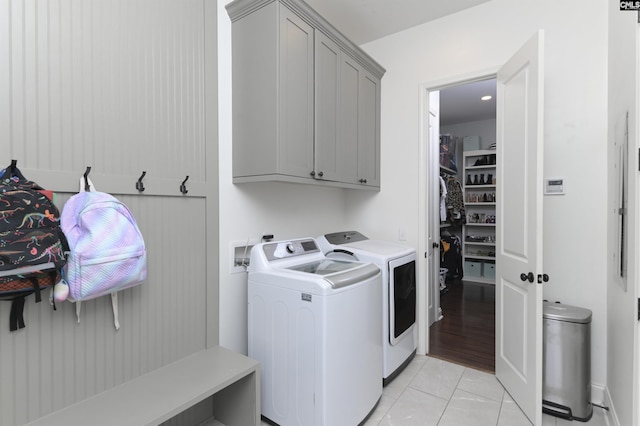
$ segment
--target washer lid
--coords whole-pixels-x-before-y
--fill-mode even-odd
[[[359,265],[360,264],[349,261],[345,261],[329,259],[324,259],[292,266],[287,269],[318,275],[326,275],[347,270],[348,269],[353,269],[355,265]]]
[[[334,288],[340,288],[359,283],[381,273],[379,268],[372,264],[366,264],[355,262],[327,259],[292,266],[286,269],[312,274],[324,276],[324,279]]]
[[[579,323],[586,324],[591,322],[592,314],[591,310],[579,307],[554,303],[545,302],[543,305],[543,318],[548,319],[566,322]]]

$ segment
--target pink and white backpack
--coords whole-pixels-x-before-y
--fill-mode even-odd
[[[114,325],[118,330],[117,292],[140,284],[146,279],[147,272],[146,263],[146,250],[143,237],[133,216],[128,207],[111,195],[103,192],[95,191],[92,182],[86,177],[80,181],[80,192],[72,197],[65,203],[61,216],[61,227],[69,243],[70,251],[65,268],[65,278],[69,286],[69,297],[72,302],[76,302],[76,312],[79,323],[80,319],[80,302],[111,294],[114,316]]]

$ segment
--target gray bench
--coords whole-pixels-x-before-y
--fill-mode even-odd
[[[252,425],[260,426],[260,378],[259,365],[256,361],[219,346],[201,351],[143,375],[72,405],[38,419],[27,425],[32,426],[71,426],[156,425],[168,420],[211,396],[216,424],[245,426]]]

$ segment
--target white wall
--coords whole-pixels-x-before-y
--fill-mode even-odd
[[[347,199],[347,218],[353,223],[361,223],[364,231],[376,229],[381,236],[396,239],[399,227],[405,230],[410,244],[419,247],[418,176],[420,149],[420,85],[466,76],[497,68],[540,28],[545,29],[545,177],[566,177],[567,195],[544,198],[544,269],[552,278],[545,288],[546,298],[592,309],[592,381],[603,387],[606,383],[606,344],[607,220],[606,197],[607,185],[606,104],[607,50],[606,1],[574,2],[493,0],[463,12],[366,44],[362,47],[388,70],[382,83],[382,188],[378,197],[368,198],[358,194]]]
[[[466,11],[366,44],[363,48],[388,70],[382,82],[381,170],[382,184],[380,193],[328,189],[269,183],[238,185],[231,184],[230,51],[230,23],[222,6],[227,0],[219,0],[220,72],[220,195],[221,203],[220,343],[241,352],[246,349],[246,276],[228,273],[230,241],[257,238],[265,232],[274,233],[277,239],[321,233],[340,229],[355,228],[377,238],[396,240],[405,234],[407,243],[419,248],[419,234],[420,100],[420,85],[494,70],[501,64],[540,28],[545,29],[545,177],[565,177],[567,184],[567,195],[544,198],[545,270],[552,278],[545,288],[545,298],[593,310],[592,335],[592,381],[597,386],[607,385],[607,258],[607,180],[607,1],[575,2],[493,0]]]
[[[219,182],[220,204],[220,345],[247,354],[247,273],[229,273],[232,262],[230,244],[234,241],[259,240],[264,233],[274,234],[275,240],[313,236],[343,230],[346,224],[345,198],[353,191],[348,190],[273,182],[242,184],[236,185],[232,184],[232,141],[231,94],[231,23],[224,7],[230,0],[218,0],[219,72],[219,148],[220,178]],[[368,197],[376,197],[374,192],[366,191]]]
[[[638,350],[637,323],[634,319],[636,312],[638,265],[637,259],[638,225],[638,162],[636,153],[638,149],[638,111],[639,91],[638,82],[640,47],[637,13],[620,11],[617,3],[611,2],[609,10],[609,117],[608,145],[610,157],[609,162],[609,195],[608,199],[609,213],[609,276],[607,282],[607,338],[607,375],[612,409],[621,425],[638,424]],[[628,183],[629,204],[627,228],[628,274],[625,278],[619,278],[619,258],[613,255],[618,249],[618,177],[618,146],[624,139],[624,124],[627,111],[629,116],[628,150],[629,154]]]

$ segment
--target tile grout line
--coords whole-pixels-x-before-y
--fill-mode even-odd
[[[496,421],[496,426],[498,426],[502,412],[502,411],[504,404],[505,399],[504,394],[505,392],[506,394],[506,390],[504,390],[503,394],[502,399],[500,402],[500,407],[498,411],[498,415]]]
[[[450,405],[454,395],[461,381],[463,376],[467,369],[467,367],[463,367],[463,370],[458,379],[452,393],[450,397],[448,398],[447,403],[438,420],[437,425],[439,425],[448,409]]]

